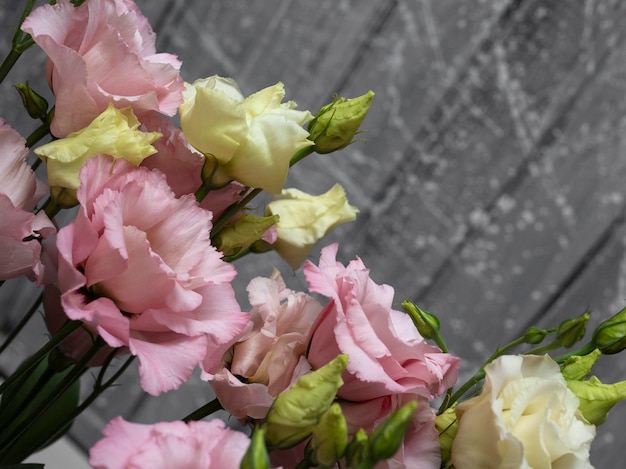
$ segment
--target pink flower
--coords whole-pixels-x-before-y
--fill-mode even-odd
[[[152,145],[157,149],[157,153],[145,159],[141,165],[153,169],[157,169],[165,174],[169,185],[178,197],[187,194],[194,194],[202,184],[201,175],[205,157],[191,146],[187,141],[182,131],[166,119],[160,116],[149,116],[143,122],[148,130],[158,132],[164,135]],[[212,212],[215,220],[222,214],[227,207],[243,198],[246,191],[245,187],[239,183],[234,181],[221,188],[210,191],[200,205],[204,208]]]
[[[250,417],[256,419],[264,418],[276,395],[288,387],[301,376],[310,372],[310,366],[304,357],[306,350],[310,328],[322,308],[320,304],[308,295],[294,292],[286,287],[280,274],[275,269],[270,278],[256,277],[248,285],[249,300],[252,306],[250,321],[250,330],[234,345],[233,350],[226,358],[226,366],[214,374],[205,373],[205,377],[210,381],[223,407],[238,418]],[[245,377],[245,382],[236,377]]]
[[[385,462],[376,465],[376,469],[400,469],[404,468],[427,469],[439,469],[441,460],[438,434],[434,421],[435,414],[433,409],[418,396],[405,394],[387,396],[363,402],[355,402],[341,401],[340,403],[351,434],[362,428],[369,434],[387,418],[389,414],[410,401],[417,399],[418,404],[402,444],[394,456]]]
[[[22,27],[48,55],[47,74],[49,84],[56,97],[55,116],[51,126],[52,133],[58,137],[65,137],[70,133],[84,128],[112,102],[119,108],[131,106],[140,120],[144,114],[156,111],[170,116],[175,114],[182,99],[183,83],[179,75],[180,63],[172,54],[157,54],[155,50],[155,36],[147,20],[131,0],[91,0],[76,8],[67,0],[59,0],[56,5],[45,5],[34,10],[24,22]]]
[[[414,394],[428,400],[442,393],[455,382],[458,370],[458,358],[442,353],[440,349],[425,342],[416,329],[409,316],[392,308],[394,289],[387,285],[379,285],[369,278],[369,271],[358,258],[345,266],[335,260],[338,247],[335,243],[322,250],[319,267],[308,261],[304,267],[305,276],[309,283],[310,291],[320,293],[331,300],[313,327],[310,346],[307,358],[314,369],[321,367],[341,353],[349,355],[349,363],[343,377],[344,383],[337,396],[348,401],[360,402],[394,394]]]
[[[0,119],[0,280],[15,278],[26,274],[36,279],[39,285],[43,277],[44,269],[40,261],[41,247],[40,240],[54,233],[56,229],[44,212],[34,215],[32,210],[47,191],[47,186],[38,180],[25,160],[29,152],[25,145],[25,140],[10,126]]]
[[[219,363],[222,355],[217,353],[230,345],[247,324],[248,314],[241,313],[230,284],[236,273],[233,267],[221,260],[221,255],[210,245],[211,213],[199,207],[192,195],[175,198],[162,173],[132,166],[129,162],[102,155],[88,160],[80,175],[81,183],[77,193],[80,206],[76,221],[59,231],[57,242],[59,253],[58,285],[64,310],[71,319],[81,320],[113,347],[126,347],[138,357],[142,388],[154,395],[177,387],[190,377],[195,366],[204,359],[204,364]]]
[[[209,421],[192,421],[187,424],[181,421],[165,422],[150,425],[127,422],[120,417],[115,417],[103,430],[105,437],[99,441],[91,448],[89,464],[96,469],[169,469],[173,468],[182,469],[238,469],[250,442],[249,438],[243,433],[226,428],[223,422],[217,419]]]

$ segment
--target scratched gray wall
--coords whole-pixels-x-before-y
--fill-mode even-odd
[[[468,0],[325,0],[206,1],[138,0],[158,34],[158,50],[177,53],[183,61],[183,77],[188,81],[215,74],[235,77],[246,93],[283,80],[290,98],[312,111],[329,100],[333,92],[352,97],[372,89],[378,94],[365,126],[367,143],[356,143],[341,154],[312,157],[295,167],[288,184],[310,192],[325,192],[336,180],[345,186],[351,202],[362,209],[357,223],[339,229],[330,239],[340,241],[343,261],[359,255],[370,268],[375,279],[395,286],[400,300],[405,295],[442,318],[444,333],[453,351],[465,358],[463,377],[487,357],[495,345],[517,337],[531,322],[548,327],[592,307],[594,324],[622,308],[626,302],[626,227],[624,220],[625,133],[625,56],[626,6],[618,0],[579,1],[517,0],[472,1]],[[109,393],[75,426],[73,436],[86,447],[94,441],[102,424],[121,411],[143,421],[178,418],[209,399],[206,386],[196,380],[184,386],[183,391],[154,398],[142,397],[129,374],[125,384]],[[622,429],[626,405],[621,405],[600,432],[593,448],[593,461],[597,468],[619,467],[626,436]],[[303,282],[274,256],[238,263],[241,286],[253,275],[266,274],[275,263],[295,286]],[[26,134],[34,127],[16,106],[7,82],[0,96],[2,114]],[[42,87],[42,54],[32,50],[8,82],[29,78]],[[620,356],[603,361],[598,374],[608,382],[626,378],[626,366]],[[33,292],[12,282],[0,291],[0,301],[27,303]],[[0,6],[0,22],[11,25],[16,14],[5,1]],[[32,348],[34,340],[16,346],[16,356]],[[5,329],[15,318],[6,310]],[[32,336],[41,340],[41,332],[33,325]],[[7,39],[3,33],[0,45],[6,51]],[[12,367],[13,359],[4,359],[4,367]]]

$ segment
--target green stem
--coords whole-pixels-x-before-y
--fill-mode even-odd
[[[40,210],[44,211],[48,217],[48,218],[52,220],[58,213],[62,208],[62,207],[57,204],[51,197],[48,197],[48,198],[44,203]]]
[[[183,419],[184,422],[188,422],[194,420],[199,420],[215,412],[223,409],[222,405],[217,398],[212,401],[208,403],[191,413]]]
[[[0,395],[12,384],[38,364],[48,353],[59,345],[62,341],[76,330],[82,325],[82,321],[67,321],[61,329],[41,348],[37,352],[24,362],[23,368],[19,372],[15,372],[4,381],[0,386]]]
[[[44,122],[36,129],[30,134],[26,140],[26,146],[30,148],[43,138],[50,132],[49,123]],[[38,157],[37,161],[41,161]]]
[[[27,1],[15,33],[12,40],[12,47],[8,55],[0,66],[0,84],[4,80],[23,52],[33,45],[35,43],[29,35],[27,35],[20,30],[21,25],[25,19],[32,10],[36,0],[29,0]]]
[[[211,236],[213,237],[219,233],[235,215],[245,208],[247,204],[263,191],[262,189],[256,188],[249,192],[243,199],[238,202],[233,204],[227,208],[225,212],[221,215],[214,225],[211,231]]]
[[[590,353],[597,348],[594,344],[591,342],[571,352],[556,357],[552,359],[559,364],[561,364],[569,358],[573,356],[584,356]]]
[[[536,355],[543,354],[556,349],[562,347],[561,343],[558,341],[554,341],[550,343],[542,346],[536,347],[525,352],[523,353],[526,355]]]
[[[33,412],[30,417],[17,427],[7,439],[3,440],[0,444],[3,448],[0,452],[0,462],[5,457],[6,453],[17,440],[27,431],[30,426],[38,420],[72,385],[78,379],[89,369],[87,364],[105,344],[104,340],[99,336],[89,350],[74,367],[61,383],[59,383],[52,391],[50,397],[39,405]]]
[[[314,153],[314,145],[310,145],[300,150],[291,158],[290,163],[290,167],[291,167],[303,159],[307,156],[313,153]]]
[[[42,294],[39,294],[38,298],[35,301],[24,317],[21,320],[15,327],[7,337],[4,342],[0,348],[0,353],[2,353],[11,343],[34,314],[35,314],[38,308],[42,301]]]
[[[58,430],[51,435],[43,446],[45,446],[51,442],[55,441],[70,423],[92,404],[105,390],[112,386],[134,360],[136,357],[131,355],[111,378],[102,384],[102,380],[104,376],[103,372],[101,370],[93,390],[91,394],[64,420],[57,426]],[[110,361],[107,357],[107,361],[103,366],[103,370],[107,367]],[[111,353],[110,358],[114,358],[117,351],[117,349]]]

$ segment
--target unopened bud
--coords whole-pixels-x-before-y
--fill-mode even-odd
[[[458,429],[458,421],[455,412],[454,407],[450,407],[441,414],[435,417],[435,425],[439,435],[439,442],[441,455],[443,464],[450,461],[452,444],[457,433]]]
[[[374,92],[370,91],[364,95],[353,99],[336,98],[330,103],[321,108],[309,125],[308,129],[310,134],[309,139],[315,142],[314,150],[318,153],[329,153],[345,147],[351,143],[370,107],[374,97]]]
[[[266,441],[270,449],[285,449],[293,446],[307,438],[333,403],[337,391],[343,384],[341,376],[347,365],[348,355],[340,355],[326,365],[311,373],[303,376],[288,389],[277,396],[267,415],[265,423],[266,432]]]
[[[28,113],[32,118],[39,119],[44,119],[47,117],[48,103],[45,98],[44,98],[32,89],[27,82],[25,83],[20,83],[15,86],[19,94],[23,104]]]
[[[549,331],[541,329],[535,326],[530,326],[527,330],[524,336],[524,342],[528,344],[535,345],[540,344],[549,333]]]
[[[347,442],[347,424],[339,404],[334,403],[322,417],[318,425],[316,425],[313,431],[312,437],[307,446],[307,452],[311,461],[318,466],[327,467],[331,467],[338,460],[343,457],[346,450]]]
[[[557,327],[557,340],[563,347],[567,348],[571,347],[578,342],[584,337],[586,330],[586,325],[590,317],[589,312],[586,312],[579,316],[580,317],[565,320]]]
[[[254,431],[251,437],[251,442],[241,462],[240,467],[242,469],[270,469],[270,462],[264,438],[265,434],[265,430],[263,428],[257,427]]]
[[[437,336],[440,329],[440,321],[436,316],[423,310],[410,301],[406,300],[402,303],[404,310],[408,313],[421,336],[425,339],[432,339]]]
[[[262,237],[265,232],[279,220],[278,215],[263,217],[246,213],[238,218],[230,222],[212,239],[212,242],[217,249],[223,253],[225,258],[235,258],[248,250],[251,245]]]
[[[369,452],[368,437],[366,432],[361,427],[354,435],[352,440],[348,445],[345,452],[346,466],[350,468],[355,467],[373,467],[373,464],[366,464],[370,461]]]
[[[376,428],[369,438],[370,456],[374,462],[385,460],[391,458],[398,450],[404,439],[404,436],[411,422],[412,417],[417,407],[417,402],[412,401],[402,407],[394,412],[381,424]]]
[[[592,337],[592,345],[600,350],[604,354],[613,354],[618,353],[626,348],[626,308],[625,308],[609,319],[598,325],[595,330]]]

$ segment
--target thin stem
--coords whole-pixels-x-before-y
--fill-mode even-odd
[[[0,394],[2,394],[5,390],[22,376],[28,372],[40,362],[48,353],[59,345],[62,341],[76,330],[82,325],[82,321],[67,321],[61,329],[41,348],[33,355],[24,362],[21,369],[15,372],[4,381],[0,386]]]
[[[314,151],[315,146],[314,145],[310,145],[300,150],[291,158],[290,163],[290,167],[291,167],[303,159],[307,156],[313,153]]]
[[[587,355],[597,348],[594,344],[591,342],[571,352],[556,357],[552,359],[559,364],[561,364],[569,358],[573,356],[583,356]]]
[[[25,35],[20,29],[23,22],[34,6],[36,0],[29,0],[27,1],[15,33],[12,40],[12,47],[9,53],[0,66],[0,84],[4,80],[23,52],[33,45],[35,43],[29,35]]]
[[[243,199],[238,202],[233,204],[227,208],[225,212],[221,215],[214,225],[211,231],[211,236],[213,237],[219,233],[227,224],[231,218],[245,208],[247,204],[259,194],[263,191],[261,190],[263,189],[257,188],[249,192]]]
[[[44,122],[36,129],[30,134],[26,140],[26,146],[30,148],[43,138],[50,132],[49,123]],[[38,157],[37,161],[41,161]]]
[[[19,333],[26,324],[36,312],[42,301],[43,294],[41,292],[38,297],[33,304],[26,314],[21,320],[15,327],[7,337],[4,342],[0,347],[0,353],[2,353],[11,343]]]
[[[212,401],[208,403],[191,413],[183,419],[184,422],[188,422],[194,420],[199,420],[219,410],[223,409],[222,405],[217,398]]]
[[[67,417],[63,421],[56,431],[51,435],[43,446],[46,446],[57,439],[64,431],[67,425],[68,425],[85,410],[107,389],[112,386],[115,382],[131,364],[136,357],[131,355],[113,376],[103,384],[101,382],[104,376],[101,370],[93,390],[91,394]],[[115,355],[116,351],[113,351],[110,356],[112,359]],[[104,367],[109,365],[105,363]]]
[[[6,453],[17,440],[27,431],[29,427],[39,419],[61,396],[66,391],[81,377],[88,368],[87,364],[105,344],[101,337],[98,337],[95,342],[89,350],[74,367],[65,378],[52,391],[49,398],[42,402],[25,421],[16,428],[9,437],[8,440],[4,440],[0,443],[3,448],[0,452],[0,463],[3,463],[2,458],[5,457]]]

